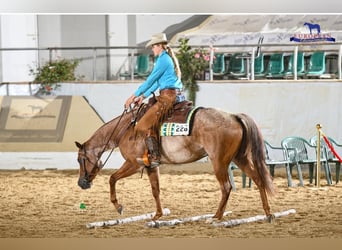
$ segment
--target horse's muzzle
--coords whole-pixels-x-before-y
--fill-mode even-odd
[[[78,183],[79,186],[83,189],[89,189],[91,186],[91,181],[90,183],[87,179],[83,178],[79,178]]]

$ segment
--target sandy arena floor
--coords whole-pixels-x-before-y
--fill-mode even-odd
[[[119,202],[124,205],[124,215],[118,215],[109,199],[109,176],[114,170],[103,170],[95,180],[91,189],[87,190],[82,190],[77,186],[78,170],[62,171],[47,170],[43,171],[24,170],[12,171],[0,171],[0,193],[1,197],[0,222],[0,232],[1,238],[13,237],[28,238],[81,238],[85,237],[110,238],[251,238],[342,238],[342,184],[326,186],[323,177],[321,182],[322,188],[318,189],[308,185],[307,176],[305,180],[305,187],[288,188],[286,180],[282,171],[277,169],[274,181],[278,190],[278,195],[270,201],[271,209],[274,213],[291,209],[296,209],[296,214],[279,218],[272,224],[263,221],[240,225],[232,228],[214,227],[204,221],[195,222],[169,227],[163,227],[158,229],[145,227],[145,221],[102,228],[87,229],[86,224],[91,222],[124,218],[155,211],[155,206],[146,172],[142,175],[136,174],[118,182],[117,187]],[[161,166],[161,199],[163,207],[171,209],[171,215],[161,219],[165,220],[214,213],[217,208],[220,196],[218,184],[208,163],[195,163],[181,166]],[[251,188],[241,188],[240,170],[235,170],[235,180],[237,187],[237,191],[231,193],[227,211],[233,211],[224,220],[244,218],[264,214],[258,190],[254,184]],[[86,209],[80,209],[80,202],[85,202]]]

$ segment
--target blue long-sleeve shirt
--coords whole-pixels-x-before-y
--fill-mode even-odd
[[[139,88],[135,91],[134,95],[139,96],[143,94],[144,97],[148,97],[151,93],[155,91],[159,88],[161,90],[169,88],[176,89],[174,88],[182,89],[183,85],[181,81],[177,76],[174,68],[174,64],[171,58],[166,51],[163,51],[157,58],[156,56],[155,64],[150,75],[147,78],[143,84],[141,84]]]

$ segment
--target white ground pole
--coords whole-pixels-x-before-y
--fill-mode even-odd
[[[86,224],[86,226],[88,229],[98,227],[112,226],[115,225],[130,223],[142,220],[151,219],[152,219],[155,214],[155,212],[151,213],[149,213],[131,217],[120,219],[111,220],[105,221],[94,222]],[[164,216],[166,216],[170,214],[170,210],[168,208],[164,208],[163,211],[162,210]]]
[[[236,219],[220,222],[214,222],[212,225],[216,227],[231,227],[236,226],[242,224],[248,223],[265,220],[267,219],[267,216],[265,215],[257,215],[257,216],[246,218],[240,219]],[[285,216],[296,213],[296,211],[295,209],[291,209],[286,211],[281,212],[277,212],[273,214],[275,218]]]
[[[172,226],[188,222],[192,222],[207,219],[211,218],[215,215],[213,214],[207,214],[205,215],[201,215],[192,217],[188,217],[180,219],[176,219],[167,221],[159,221],[161,220],[156,221],[152,221],[145,223],[145,226],[148,227],[158,228],[164,226]],[[225,216],[232,213],[232,211],[227,211],[222,215]]]

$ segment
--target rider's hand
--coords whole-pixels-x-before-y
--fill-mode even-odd
[[[133,103],[135,98],[137,97],[135,95],[131,95],[126,101],[124,107],[125,105],[125,109],[128,109],[131,103]]]
[[[125,105],[125,109],[128,109],[130,105],[130,104],[134,103],[134,105],[140,105],[144,99],[144,96],[142,95],[137,97],[134,95],[131,96],[126,100]]]
[[[144,99],[144,97],[142,96],[137,96],[139,97],[135,97],[133,102],[135,103],[133,104],[140,105]]]

